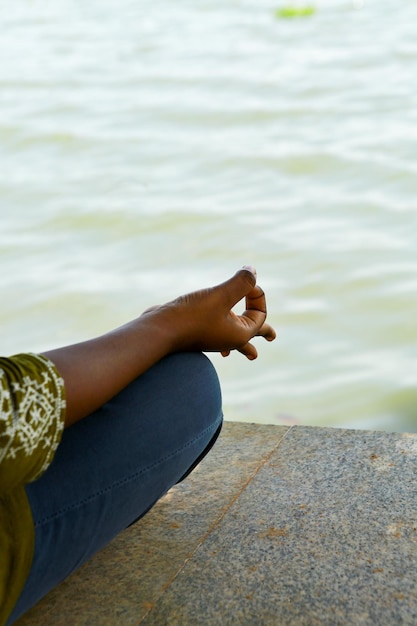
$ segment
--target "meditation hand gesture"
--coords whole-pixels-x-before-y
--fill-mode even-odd
[[[198,291],[182,296],[167,304],[149,309],[143,314],[143,318],[153,318],[160,331],[168,328],[172,335],[170,351],[211,351],[220,352],[224,356],[228,356],[232,350],[236,349],[251,360],[257,358],[257,350],[249,341],[255,336],[262,336],[268,341],[275,339],[276,333],[270,325],[265,323],[266,317],[266,301],[264,292],[256,283],[256,273],[254,269],[245,267],[224,283],[211,288]],[[245,310],[242,315],[235,314],[232,308],[245,297]]]
[[[254,336],[261,336],[271,342],[276,336],[274,329],[266,322],[266,302],[264,292],[256,283],[256,271],[252,268],[244,267],[228,280],[214,287],[201,290],[180,297],[166,304],[149,308],[139,317],[121,327],[94,339],[44,353],[57,367],[64,379],[67,396],[67,426],[84,417],[106,402],[133,380],[166,356],[174,352],[197,351],[216,351],[227,357],[232,350],[237,350],[250,360],[257,358],[257,351],[251,341]],[[246,302],[246,309],[242,315],[235,314],[232,309],[244,297]]]

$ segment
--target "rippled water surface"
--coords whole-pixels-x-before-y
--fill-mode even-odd
[[[417,4],[381,0],[317,2],[313,17],[281,21],[273,14],[280,4],[264,0],[151,2],[147,1],[14,0],[0,3],[0,232],[2,353],[42,349],[91,336],[126,321],[151,304],[226,278],[244,263],[255,264],[269,298],[270,319],[279,331],[279,340],[272,346],[258,342],[260,359],[250,364],[235,354],[225,360],[214,356],[223,384],[226,419],[417,431],[417,254],[416,250],[417,212]]]

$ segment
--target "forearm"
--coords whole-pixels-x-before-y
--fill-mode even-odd
[[[66,427],[88,415],[114,396],[133,380],[143,373],[171,351],[169,328],[161,324],[152,315],[141,317],[100,337],[65,347],[45,352],[43,354],[54,363],[64,379],[67,399]]]

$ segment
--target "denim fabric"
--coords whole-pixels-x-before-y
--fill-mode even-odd
[[[35,525],[35,552],[30,574],[8,624],[12,623],[54,587],[103,547],[122,530],[144,515],[171,486],[183,479],[210,448],[218,434],[222,424],[221,395],[217,375],[210,361],[201,353],[170,355],[132,383],[111,401],[94,413],[67,429],[51,465],[39,480],[26,487]]]

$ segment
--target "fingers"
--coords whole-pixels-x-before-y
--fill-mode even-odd
[[[227,309],[231,310],[241,299],[246,298],[246,309],[244,316],[251,320],[255,329],[262,326],[266,317],[266,302],[265,295],[262,289],[256,285],[256,270],[250,266],[244,266],[231,278],[217,287],[221,290],[222,296]]]
[[[242,316],[250,321],[253,328],[253,334],[257,335],[265,323],[267,311],[265,294],[261,288],[256,285],[246,296],[246,309]]]
[[[249,294],[256,284],[256,275],[254,269],[250,270],[245,267],[240,270],[231,278],[217,287],[222,290],[225,303],[228,309],[232,309],[240,300]]]
[[[257,333],[257,336],[261,336],[265,338],[269,342],[274,340],[275,339],[277,335],[275,330],[271,325],[264,323],[261,327]]]
[[[250,343],[247,343],[242,347],[237,350],[242,354],[249,360],[254,360],[258,357],[258,353],[254,345]]]
[[[265,293],[260,286],[256,284],[256,270],[251,266],[245,266],[221,286],[227,286],[226,292],[228,292],[228,305],[231,308],[245,296],[246,309],[240,318],[245,320],[251,330],[253,336],[262,336],[268,341],[273,341],[276,337],[275,331],[270,325],[265,323],[267,313],[267,309]]]
[[[265,315],[267,314],[266,300],[264,292],[258,284],[246,295],[246,306],[247,310],[255,310],[261,312]]]
[[[276,333],[272,326],[266,323],[267,309],[265,293],[260,286],[256,284],[256,270],[250,266],[245,266],[232,277],[232,278],[218,286],[221,290],[223,301],[229,311],[229,316],[231,320],[238,321],[246,327],[247,337],[248,340],[255,336],[260,336],[270,342],[276,338]],[[248,342],[236,349],[243,355],[250,360],[256,359],[258,355],[255,346],[248,341]],[[236,315],[231,309],[243,298],[245,298],[246,309],[242,315]],[[232,350],[225,350],[221,352],[223,357],[228,357]]]
[[[256,349],[251,343],[247,343],[242,347],[236,350],[245,356],[250,360],[253,360],[257,358],[258,354],[257,350]],[[231,354],[231,350],[226,350],[228,351],[222,351],[221,354],[223,357],[227,357]]]

